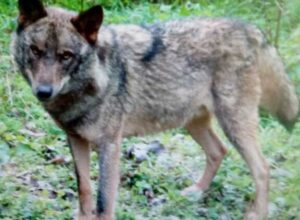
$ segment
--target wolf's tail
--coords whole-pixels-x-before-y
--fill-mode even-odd
[[[299,114],[299,101],[296,95],[295,90],[288,77],[285,71],[284,66],[281,59],[278,54],[275,48],[271,46],[266,46],[260,50],[259,55],[259,67],[261,83],[262,93],[260,104],[261,107],[266,109],[271,112],[271,114],[278,118],[281,123],[290,131],[293,127]]]

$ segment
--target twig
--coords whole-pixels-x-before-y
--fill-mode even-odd
[[[281,27],[281,22],[283,9],[282,4],[284,3],[277,1],[276,0],[277,12],[276,29],[275,37],[274,42],[275,47],[278,48],[279,44],[280,31]]]
[[[13,98],[12,94],[11,83],[7,72],[5,75],[6,80],[6,84],[8,96],[8,101],[9,99],[10,106],[13,106]]]

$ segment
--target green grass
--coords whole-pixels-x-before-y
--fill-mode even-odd
[[[54,124],[38,103],[13,64],[8,51],[12,32],[16,25],[17,8],[14,1],[4,0],[0,3],[0,195],[0,219],[10,220],[21,219],[70,219],[77,204],[76,183],[71,162],[60,165],[49,164],[49,160],[58,155],[70,158],[64,135]],[[204,153],[182,130],[169,131],[152,137],[134,138],[123,141],[124,151],[133,144],[158,139],[167,147],[167,165],[154,156],[139,165],[123,157],[121,169],[122,179],[117,209],[117,215],[119,220],[139,219],[241,219],[247,202],[253,198],[254,189],[248,170],[243,161],[225,138],[217,125],[216,129],[228,147],[229,151],[209,191],[200,199],[180,197],[180,190],[193,182],[202,173],[205,163]],[[45,2],[76,10],[80,10],[98,2],[105,4],[105,23],[148,23],[190,16],[217,16],[236,17],[258,25],[265,33],[270,42],[275,42],[278,12],[277,1],[234,0],[194,1],[200,3],[193,3],[182,1],[170,1],[174,4],[155,4],[145,1],[95,1],[52,0]],[[271,165],[271,180],[270,195],[271,219],[281,220],[300,219],[300,123],[297,124],[292,134],[287,133],[276,120],[265,115],[260,122],[260,139],[263,151]],[[280,53],[285,61],[288,73],[300,94],[300,2],[296,0],[283,1],[283,9],[280,32],[278,40]],[[144,195],[147,190],[153,193],[154,198],[163,197],[167,202],[157,206],[149,205],[149,199]],[[97,177],[96,155],[92,154],[92,177],[94,185]]]

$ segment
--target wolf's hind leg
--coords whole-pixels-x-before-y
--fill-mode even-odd
[[[259,92],[259,82],[256,81],[255,72],[239,73],[243,78],[236,83],[237,91],[228,95],[230,91],[225,91],[226,87],[216,87],[214,98],[216,115],[226,135],[230,141],[235,147],[246,162],[249,168],[256,187],[256,196],[253,203],[249,208],[243,219],[250,220],[261,220],[267,218],[268,208],[269,171],[269,167],[261,151],[257,140],[258,120],[258,109],[260,93]],[[230,83],[234,85],[234,81]]]
[[[193,185],[184,189],[182,192],[182,195],[187,195],[196,191],[202,190],[207,190],[209,187],[223,159],[226,153],[226,149],[221,142],[212,129],[210,121],[210,116],[206,116],[208,117],[203,117],[192,120],[186,127],[186,128],[194,140],[200,145],[201,145],[206,155],[206,165],[204,173],[200,179]]]

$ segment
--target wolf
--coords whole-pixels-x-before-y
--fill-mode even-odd
[[[158,132],[173,128],[185,128],[192,137],[203,149],[206,155],[206,167],[203,175],[196,183],[181,192],[185,195],[208,188],[226,153],[226,149],[211,127],[211,118],[216,118],[229,140],[235,147],[249,167],[256,188],[256,196],[245,213],[244,220],[257,220],[267,218],[268,211],[269,167],[262,153],[257,139],[259,115],[258,111],[260,107],[268,109],[286,128],[291,128],[298,118],[299,103],[293,87],[285,72],[283,64],[274,47],[268,44],[262,32],[254,26],[237,20],[218,18],[191,18],[150,25],[102,25],[104,15],[102,7],[98,5],[78,14],[61,8],[45,7],[40,0],[19,0],[18,26],[12,44],[12,52],[16,63],[20,71],[45,109],[59,126],[65,131],[74,160],[79,196],[79,219],[94,219],[109,220],[114,219],[114,211],[119,179],[119,165],[121,138]],[[90,152],[94,148],[99,154],[99,174],[96,207],[94,210],[89,170]]]

